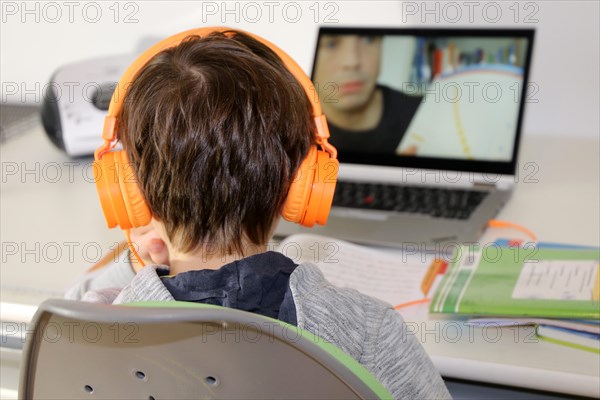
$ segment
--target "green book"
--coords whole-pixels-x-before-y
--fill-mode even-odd
[[[430,306],[430,312],[492,316],[522,316],[555,318],[600,319],[600,252],[596,249],[556,249],[531,247],[505,247],[493,245],[488,247],[465,246],[457,248],[451,260],[451,264],[436,292]]]
[[[587,332],[583,332],[575,330],[562,328],[548,325],[536,325],[536,336],[541,339],[553,343],[595,353],[600,354],[600,335]]]

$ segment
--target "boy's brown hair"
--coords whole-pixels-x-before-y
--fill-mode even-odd
[[[170,241],[181,251],[189,252],[201,246],[208,246],[225,254],[244,254],[243,242],[259,245],[265,244],[299,166],[315,139],[315,129],[310,101],[305,91],[276,54],[266,46],[247,35],[237,32],[231,37],[217,32],[204,37],[190,36],[179,45],[157,54],[138,75],[127,92],[120,121],[119,137],[132,164],[139,187],[154,217],[163,223]]]

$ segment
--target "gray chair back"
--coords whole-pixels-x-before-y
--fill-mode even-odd
[[[255,314],[221,307],[179,302],[154,302],[141,307],[103,305],[63,300],[48,300],[41,305],[34,318],[34,329],[30,331],[24,350],[19,392],[19,399],[135,399],[152,400],[175,399],[355,399],[392,398],[370,373],[350,357],[322,339],[291,325]]]

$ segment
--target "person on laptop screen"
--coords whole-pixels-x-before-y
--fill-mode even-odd
[[[378,83],[380,72],[382,53],[382,36],[374,35],[323,35],[319,41],[313,79],[319,96],[322,100],[324,112],[328,118],[332,144],[337,147],[342,155],[346,152],[394,153],[422,100],[422,96],[412,96]],[[404,155],[413,155],[417,147],[413,147],[403,150]]]
[[[320,30],[313,71],[313,80],[330,125],[331,141],[339,150],[341,162],[362,163],[366,160],[371,164],[395,165],[399,160],[392,157],[410,155],[421,157],[499,162],[508,162],[512,159],[524,89],[524,78],[529,41],[524,35],[515,32],[423,31],[366,29],[362,28],[328,28]],[[382,158],[374,160],[373,154]]]

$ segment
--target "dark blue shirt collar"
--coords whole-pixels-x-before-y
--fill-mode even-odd
[[[195,270],[181,273],[171,277],[165,275],[161,278],[163,283],[176,300],[218,305],[247,311],[278,319],[296,325],[296,315],[295,308],[289,287],[289,277],[297,266],[291,259],[279,253],[270,251],[252,256],[227,264],[216,270]]]

